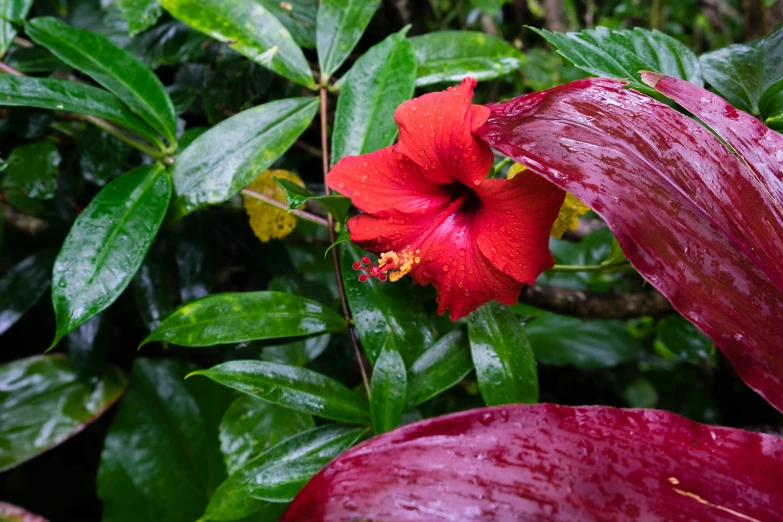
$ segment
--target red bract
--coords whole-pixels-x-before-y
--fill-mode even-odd
[[[624,89],[622,82],[600,79],[579,81],[491,106],[492,115],[479,132],[490,144],[581,199],[603,217],[614,232],[633,266],[672,302],[673,306],[710,336],[729,359],[741,378],[783,412],[783,219],[781,212],[781,138],[705,90],[678,80],[654,76],[663,93],[675,96],[721,133],[740,155],[736,157],[701,124],[640,93]]]
[[[467,78],[460,85],[443,92],[428,94],[402,104],[395,113],[401,136],[396,145],[358,157],[346,157],[336,164],[326,179],[329,186],[352,199],[354,205],[364,213],[348,221],[351,239],[361,247],[377,254],[393,252],[401,259],[407,254],[412,263],[389,262],[398,272],[389,277],[393,280],[402,271],[409,270],[411,277],[421,285],[432,284],[438,292],[439,314],[449,308],[452,320],[465,316],[482,304],[492,300],[508,305],[516,302],[523,283],[532,284],[541,272],[553,266],[554,260],[548,248],[549,234],[564,199],[564,192],[543,178],[523,176],[511,180],[486,178],[492,166],[493,155],[488,145],[472,134],[488,120],[489,108],[470,104],[476,80]],[[380,268],[386,267],[388,255]]]
[[[283,516],[282,522],[407,521],[545,521],[556,522],[624,520],[643,521],[780,521],[783,502],[783,439],[773,436],[699,424],[671,413],[652,410],[628,410],[605,407],[561,407],[553,405],[517,405],[481,409],[419,422],[379,436],[341,455],[307,484]]]

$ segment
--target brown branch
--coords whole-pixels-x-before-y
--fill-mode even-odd
[[[673,312],[672,306],[662,294],[654,290],[614,295],[593,293],[589,292],[534,284],[523,289],[520,298],[521,302],[549,311],[586,319],[626,319],[645,316],[662,316]]]

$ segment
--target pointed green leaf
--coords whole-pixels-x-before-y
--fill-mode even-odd
[[[322,76],[322,81],[326,81],[342,64],[357,44],[380,4],[380,0],[323,0],[320,5],[317,16],[317,50]]]
[[[56,314],[57,330],[53,346],[66,334],[112,304],[128,285],[143,261],[166,214],[171,193],[171,184],[167,174],[159,165],[140,167],[114,180],[101,190],[74,223],[56,260],[53,272],[52,298]]]
[[[273,14],[289,31],[294,39],[300,47],[312,48],[316,48],[316,21],[318,6],[318,0],[290,0],[286,2],[282,2],[279,0],[257,0]]]
[[[161,15],[162,11],[159,0],[118,0],[118,6],[123,17],[128,22],[128,33],[132,36],[147,29],[155,24]]]
[[[538,381],[536,363],[532,348],[519,321],[509,309],[494,302],[489,302],[468,316],[468,329],[473,363],[475,367],[480,391],[485,403],[489,406],[514,403],[534,403],[538,401]]]
[[[58,445],[79,432],[88,424],[104,413],[124,392],[126,380],[120,369],[112,367],[100,380],[87,382],[80,380],[76,372],[71,366],[67,357],[59,356],[37,356],[11,362],[0,366],[0,472],[12,468]]]
[[[176,120],[173,104],[163,85],[155,74],[130,53],[117,47],[103,36],[69,26],[57,19],[49,17],[41,17],[29,21],[25,27],[27,35],[39,44],[47,48],[62,61],[90,77],[122,100],[128,107],[168,140],[172,144],[176,143]]]
[[[349,155],[359,155],[378,150],[392,144],[398,132],[394,116],[397,107],[412,96],[415,89],[417,64],[412,45],[405,37],[406,29],[388,37],[359,58],[347,74],[338,99],[332,142],[332,164]]]
[[[325,334],[300,340],[282,345],[270,346],[265,346],[261,355],[262,360],[295,366],[304,366],[314,360],[326,350],[331,339],[331,334]]]
[[[368,406],[353,392],[337,381],[311,370],[261,361],[232,361],[215,366],[207,370],[196,371],[193,375],[203,375],[219,383],[264,400],[298,411],[337,421],[349,423],[366,423],[369,419]]]
[[[604,27],[578,32],[560,33],[530,27],[557,48],[558,53],[573,62],[575,66],[595,76],[628,79],[632,88],[649,93],[656,92],[641,82],[639,71],[647,70],[686,80],[699,86],[703,85],[702,71],[698,59],[688,47],[675,39],[657,30],[650,31],[642,28],[636,28],[632,30],[615,30]]]
[[[133,280],[134,293],[141,317],[144,323],[150,331],[155,330],[172,308],[172,298],[169,277],[163,258],[158,249],[153,245],[136,274]]]
[[[468,375],[473,368],[468,338],[464,330],[460,328],[446,334],[418,358],[411,366],[408,372],[408,387],[407,406],[412,407],[421,404],[458,383]]]
[[[323,206],[326,211],[333,216],[338,223],[344,223],[349,210],[352,204],[350,198],[339,196],[317,196],[305,188],[289,180],[283,179],[275,178],[276,183],[285,191],[286,197],[286,203],[289,209],[298,209],[308,201],[312,200],[316,201]]]
[[[783,133],[783,77],[766,89],[760,99],[759,104],[760,114],[766,125],[775,130]]]
[[[457,83],[467,76],[480,80],[492,79],[502,76],[520,68],[524,62],[524,57],[521,52],[508,43],[493,36],[478,32],[464,31],[439,31],[409,39],[418,60],[417,87],[443,82]]]
[[[176,216],[183,216],[204,205],[219,203],[229,199],[275,162],[296,140],[309,125],[318,109],[318,98],[292,98],[268,103],[242,112],[222,122],[200,136],[178,156],[172,171],[172,175],[176,196],[173,209]]]
[[[49,285],[51,280],[51,268],[54,258],[55,251],[48,250],[31,255],[12,267],[0,280],[0,336],[6,331],[38,301]]]
[[[172,16],[217,40],[225,43],[240,53],[285,77],[308,88],[315,88],[315,84],[307,61],[286,27],[259,2],[252,0],[161,0],[161,4]]]
[[[393,338],[390,334],[373,369],[371,384],[371,411],[373,427],[376,434],[380,434],[392,430],[400,425],[403,411],[405,406],[407,390],[407,378],[405,365],[399,352],[394,345]]]
[[[85,115],[96,116],[112,122],[138,134],[153,143],[161,143],[156,133],[145,123],[138,118],[115,95],[101,89],[80,83],[62,80],[17,76],[2,73],[0,77],[0,106],[23,106],[72,112]]]
[[[18,23],[23,21],[27,16],[34,0],[0,0],[0,58],[2,58],[6,51],[10,46],[17,33],[16,29],[12,23]]]
[[[161,322],[159,326],[145,339],[142,345],[155,341],[165,341],[181,346],[198,347],[255,340],[302,336],[345,330],[346,326],[345,320],[339,314],[315,301],[297,296],[278,292],[261,291],[255,292],[216,294],[192,301],[179,307]]]
[[[259,456],[249,461],[218,487],[209,504],[203,519],[214,521],[233,521],[257,512],[264,504],[263,500],[274,502],[289,502],[306,482],[331,460],[353,445],[367,432],[366,428],[337,425],[327,425],[294,436],[278,444]]]
[[[36,143],[23,145],[14,149],[8,157],[7,164],[7,170],[2,182],[2,188],[15,188],[22,191],[29,197],[35,199],[52,199],[57,189],[57,179],[61,158],[56,146],[52,142],[44,141]]]

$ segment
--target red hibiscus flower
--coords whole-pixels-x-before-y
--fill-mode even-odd
[[[363,248],[382,257],[378,267],[354,264],[354,268],[368,271],[359,278],[376,277],[395,280],[407,273],[420,285],[432,284],[438,292],[439,314],[449,309],[452,320],[463,317],[491,299],[506,305],[516,303],[523,284],[532,284],[542,271],[552,267],[555,263],[548,246],[550,231],[565,197],[565,192],[537,175],[521,175],[511,179],[486,179],[493,163],[493,153],[488,145],[472,134],[489,119],[490,111],[486,106],[471,105],[475,80],[467,77],[462,83],[443,92],[427,94],[402,104],[395,113],[400,135],[397,144],[366,155],[345,157],[334,166],[326,179],[330,187],[351,198],[355,206],[364,213],[348,221],[351,240]]]

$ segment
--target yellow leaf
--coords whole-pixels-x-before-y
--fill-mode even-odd
[[[574,230],[578,227],[579,217],[591,209],[570,193],[567,193],[565,200],[561,208],[558,216],[552,228],[551,236],[557,238],[561,238],[566,229],[570,229]]]
[[[267,242],[273,239],[280,239],[290,234],[296,226],[297,219],[294,215],[257,200],[243,196],[245,209],[249,217],[250,225],[255,235],[263,242]],[[259,193],[269,196],[283,203],[286,202],[285,193],[274,180],[275,177],[289,180],[304,187],[302,180],[294,173],[284,170],[266,170],[246,187]]]

